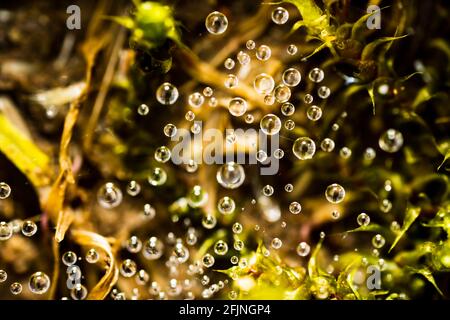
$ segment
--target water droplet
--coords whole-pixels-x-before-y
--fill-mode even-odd
[[[98,202],[103,208],[108,209],[114,208],[118,206],[122,201],[123,195],[122,196],[122,191],[113,183],[112,182],[108,182],[101,187],[100,188],[97,193],[97,198]]]
[[[232,74],[228,74],[224,82],[225,87],[231,89],[237,87],[239,83],[238,77],[236,75]]]
[[[285,191],[290,193],[291,192],[293,191],[293,185],[291,184],[286,184],[284,190],[285,188]]]
[[[301,79],[301,75],[299,71],[295,68],[289,68],[284,71],[282,76],[282,80],[285,85],[290,87],[294,87],[298,85],[300,83]]]
[[[162,185],[166,182],[167,178],[167,174],[166,173],[162,168],[156,167],[157,168],[153,168],[148,177],[148,182],[153,186],[158,186]]]
[[[220,167],[216,174],[216,178],[219,184],[223,187],[229,189],[233,189],[237,188],[242,185],[245,179],[245,174],[244,169],[241,165],[234,162],[228,162]]]
[[[249,55],[243,51],[240,51],[237,55],[237,59],[241,65],[246,65],[250,63],[250,59],[251,60]]]
[[[159,259],[162,255],[164,251],[164,246],[163,242],[156,237],[150,237],[148,241],[145,243],[142,251],[145,258],[149,260],[155,260]]]
[[[248,125],[249,124],[253,123],[254,120],[254,116],[251,114],[247,114],[245,117],[245,121]]]
[[[289,100],[291,96],[291,92],[290,88],[284,85],[278,85],[274,90],[274,95],[278,103],[283,103]]]
[[[312,103],[314,99],[312,95],[310,94],[306,94],[304,97],[304,101],[306,104],[310,104]]]
[[[170,160],[171,154],[171,153],[170,149],[165,146],[161,146],[155,150],[154,157],[156,161],[161,163],[165,163]]]
[[[267,105],[273,105],[275,102],[275,96],[272,94],[267,94],[264,98],[264,103]]]
[[[174,104],[177,100],[179,96],[179,93],[177,88],[173,85],[167,82],[166,82],[159,86],[159,87],[156,92],[156,97],[158,101],[158,102],[164,105],[170,105]]]
[[[192,173],[196,171],[197,171],[198,167],[198,165],[196,161],[191,159],[190,159],[186,165],[186,171],[190,173]]]
[[[8,277],[7,272],[1,269],[0,270],[0,283],[2,283],[6,281]]]
[[[229,70],[233,69],[235,65],[235,61],[231,58],[227,58],[224,62],[224,67]]]
[[[210,254],[206,253],[202,258],[202,263],[204,267],[209,268],[213,266],[215,262],[215,261],[214,257]]]
[[[191,111],[188,111],[185,115],[185,119],[189,121],[193,121],[195,118],[195,113]]]
[[[6,183],[4,182],[0,182],[0,199],[2,200],[8,198],[10,196],[11,190],[10,186]]]
[[[389,129],[384,133],[383,133],[379,139],[379,145],[382,150],[386,152],[393,153],[397,152],[403,145],[403,141],[404,141],[402,133],[394,129]]]
[[[276,149],[274,152],[274,156],[276,159],[280,159],[284,157],[284,151],[281,149]]]
[[[389,212],[392,208],[392,202],[387,199],[383,199],[381,202],[379,207],[381,211],[385,213]]]
[[[274,188],[270,185],[265,185],[262,190],[263,195],[268,196],[272,196],[274,192]]]
[[[187,201],[189,205],[193,208],[197,208],[202,206],[205,205],[208,199],[208,194],[201,186],[197,185],[193,187],[187,198]]]
[[[208,105],[211,107],[215,107],[218,105],[218,101],[217,98],[213,97],[212,96],[209,100]]]
[[[248,50],[252,50],[255,49],[256,45],[255,41],[251,40],[248,40],[246,43],[246,47]]]
[[[202,226],[206,229],[211,229],[215,227],[217,223],[217,220],[215,216],[211,215],[205,215],[202,219]]]
[[[177,242],[174,248],[173,253],[179,263],[183,263],[187,261],[188,260],[190,255],[189,250],[188,248],[184,246],[181,242]]]
[[[267,153],[263,150],[258,150],[256,154],[256,158],[258,162],[263,163],[267,160]]]
[[[239,222],[235,222],[232,227],[232,229],[233,233],[238,234],[240,234],[243,230],[243,226]]]
[[[135,275],[137,270],[136,262],[130,259],[127,259],[123,261],[120,266],[120,274],[126,278],[129,278]]]
[[[312,121],[318,121],[322,116],[322,109],[319,107],[315,105],[308,107],[306,114],[307,114],[307,118]]]
[[[284,127],[288,130],[293,130],[295,127],[295,122],[293,120],[289,119],[285,121]]]
[[[149,219],[153,219],[154,218],[156,214],[156,209],[155,211],[154,207],[147,203],[147,204],[144,205],[144,209],[143,211],[145,218]]]
[[[396,232],[400,231],[401,228],[399,223],[396,221],[392,221],[391,225],[390,226],[390,230],[394,232]]]
[[[236,206],[234,200],[231,198],[227,196],[225,196],[218,201],[217,207],[220,213],[226,215],[230,214],[234,212]]]
[[[282,246],[282,240],[278,238],[273,238],[275,239],[272,239],[271,243],[271,247],[276,250],[280,249]]]
[[[331,93],[331,89],[326,86],[322,86],[318,88],[317,93],[318,95],[321,99],[325,99],[329,97]]]
[[[321,143],[321,149],[326,152],[331,152],[333,151],[335,147],[335,143],[332,139],[328,138],[325,138]]]
[[[295,108],[293,104],[289,102],[285,102],[287,103],[283,103],[281,107],[281,113],[285,116],[290,116],[295,113]]]
[[[149,109],[148,105],[144,104],[140,104],[142,105],[139,105],[137,110],[138,114],[144,116],[148,114],[149,113]]]
[[[278,133],[280,131],[281,127],[281,121],[278,116],[277,116],[273,114],[267,114],[261,119],[260,123],[260,127],[263,133],[267,135],[274,135]]]
[[[295,156],[301,160],[305,160],[310,159],[314,156],[316,149],[316,147],[314,141],[308,137],[301,137],[296,139],[293,145],[292,149]]]
[[[87,296],[88,293],[86,287],[81,284],[77,284],[71,289],[71,293],[70,294],[72,299],[75,300],[84,300]]]
[[[191,107],[196,108],[200,108],[203,104],[205,99],[203,95],[198,92],[193,92],[195,93],[190,94],[188,98],[188,102]]]
[[[148,282],[150,278],[149,274],[144,270],[142,269],[138,271],[136,275],[135,280],[138,285],[146,285]]]
[[[127,184],[126,190],[127,192],[130,196],[136,196],[140,193],[141,189],[141,187],[136,181],[132,180]]]
[[[263,61],[267,61],[271,56],[271,50],[269,46],[265,45],[260,45],[256,51],[256,56],[258,60]]]
[[[207,88],[206,86],[203,90],[203,95],[206,97],[211,97],[213,94],[213,90],[212,88],[207,86]]]
[[[229,111],[232,115],[237,117],[241,116],[246,113],[247,107],[247,102],[243,99],[239,97],[234,97],[236,98],[231,99],[229,103]]]
[[[48,290],[50,286],[50,279],[45,273],[41,272],[36,272],[30,276],[28,284],[30,291],[35,294],[43,294],[48,291]]]
[[[337,219],[341,216],[340,215],[339,211],[335,210],[333,210],[331,214],[331,215],[333,219]]]
[[[217,11],[214,11],[208,15],[205,21],[205,25],[208,32],[214,35],[219,35],[223,33],[227,30],[228,24],[228,20],[226,16],[222,13]]]
[[[170,124],[165,125],[163,130],[165,135],[168,137],[174,137],[176,135],[177,131],[177,127],[175,125],[168,123]]]
[[[288,20],[289,18],[289,14],[287,10],[284,8],[282,7],[278,7],[273,10],[271,15],[272,19],[273,22],[279,25],[285,24]]]
[[[11,237],[13,233],[12,227],[7,223],[3,221],[1,222],[0,223],[0,241],[5,241],[11,238]]]
[[[257,93],[265,95],[271,93],[275,85],[274,79],[269,75],[264,73],[261,73],[255,77],[253,84],[255,89]]]
[[[376,234],[372,239],[372,244],[375,248],[379,249],[383,247],[385,244],[385,238],[381,235],[380,234]]]
[[[326,199],[331,203],[339,203],[343,201],[345,197],[345,189],[340,185],[336,183],[333,183],[326,188],[325,195]]]
[[[34,235],[37,231],[37,226],[35,222],[28,220],[29,221],[25,221],[22,225],[22,229],[21,230],[23,235],[30,237]]]
[[[93,264],[99,261],[99,255],[96,249],[91,248],[91,249],[88,250],[86,254],[85,259],[88,263]]]
[[[244,248],[244,242],[241,240],[238,240],[234,241],[234,242],[233,246],[235,250],[240,251]]]
[[[10,292],[14,295],[19,295],[22,291],[22,285],[20,283],[16,282],[15,282],[10,285]]]
[[[351,149],[347,147],[342,147],[344,148],[341,148],[339,153],[342,158],[347,159],[351,156],[352,152],[352,150]]]
[[[62,261],[66,266],[70,266],[76,263],[77,259],[77,255],[72,251],[66,251],[62,256]]]
[[[303,257],[307,256],[310,252],[310,246],[306,242],[302,242],[297,246],[296,251],[299,256]]]
[[[322,69],[318,68],[313,68],[309,73],[309,79],[314,82],[317,83],[321,82],[324,78],[324,72]]]
[[[359,226],[366,226],[370,224],[370,217],[365,213],[360,213],[357,217],[357,222]]]
[[[299,214],[301,212],[302,208],[300,204],[301,203],[296,202],[292,202],[289,206],[289,211],[293,214]]]
[[[292,44],[290,44],[287,49],[287,53],[290,55],[295,55],[297,53],[298,49],[296,45]]]
[[[142,241],[136,236],[132,236],[127,240],[125,245],[127,250],[131,253],[137,253],[141,250],[142,246]]]
[[[221,256],[226,254],[228,251],[228,246],[226,242],[222,240],[218,240],[215,244],[214,247],[214,251],[216,254]]]

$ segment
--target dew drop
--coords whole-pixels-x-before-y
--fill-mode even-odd
[[[287,10],[285,8],[281,7],[276,7],[272,12],[271,17],[273,22],[279,25],[285,24],[288,20],[289,18],[289,14]]]
[[[384,151],[390,153],[394,153],[398,151],[403,145],[404,140],[401,132],[394,129],[388,129],[386,132],[381,135],[378,142],[379,142],[379,147]]]
[[[101,187],[100,188],[97,193],[97,198],[98,202],[103,208],[108,209],[114,208],[118,206],[122,201],[123,195],[122,196],[122,191],[113,183],[112,182],[108,182]]]
[[[198,92],[193,92],[195,93],[190,94],[188,98],[188,102],[191,107],[196,108],[200,108],[203,104],[205,99],[203,95]]]
[[[302,242],[297,246],[296,251],[299,256],[303,257],[307,256],[310,252],[310,246],[306,242]]]
[[[206,18],[205,21],[205,25],[208,32],[214,35],[219,35],[223,33],[227,30],[228,24],[228,20],[226,16],[222,13],[217,11],[213,11],[215,12],[211,12]]]
[[[314,156],[316,149],[316,147],[314,141],[308,137],[301,137],[296,139],[293,145],[292,149],[295,156],[301,160],[305,160],[310,159]]]
[[[260,127],[263,133],[267,135],[274,135],[278,133],[280,131],[281,127],[281,121],[278,116],[277,116],[273,114],[267,114],[261,119],[260,123]]]
[[[241,165],[234,162],[228,162],[220,167],[216,174],[216,178],[219,184],[223,187],[227,189],[233,189],[237,188],[242,185],[245,179],[245,174],[244,169]]]
[[[263,73],[261,73],[255,77],[253,84],[255,89],[257,93],[265,95],[271,93],[274,88],[275,84],[274,80],[270,75]]]
[[[30,276],[28,284],[30,291],[35,294],[43,294],[48,291],[48,290],[50,286],[50,279],[45,273],[41,272],[37,272]]]
[[[321,82],[324,78],[324,72],[322,69],[318,68],[313,68],[309,73],[309,79],[314,82],[317,83]]]
[[[147,179],[148,179],[149,184],[153,186],[158,186],[162,185],[166,182],[167,178],[167,174],[166,173],[162,168],[157,167],[152,169]]]
[[[339,203],[343,201],[345,197],[345,189],[340,185],[336,183],[333,183],[326,188],[325,195],[326,199],[331,203]]]
[[[307,116],[308,119],[312,121],[318,121],[322,116],[322,109],[319,107],[315,105],[313,105],[308,108],[306,112]]]
[[[365,213],[360,213],[357,217],[357,222],[359,226],[366,226],[370,224],[370,217]]]
[[[298,85],[300,83],[301,79],[301,75],[299,71],[295,68],[289,68],[284,71],[282,76],[282,80],[285,85],[290,87],[294,87]]]
[[[256,51],[256,56],[258,60],[263,61],[267,61],[271,56],[271,50],[269,46],[265,45],[260,45]]]
[[[164,105],[173,105],[177,100],[179,96],[179,93],[177,88],[173,85],[167,82],[166,82],[159,86],[159,87],[156,92],[156,97],[159,103],[163,104]]]
[[[144,104],[140,104],[142,105],[139,105],[137,110],[138,114],[144,116],[148,114],[149,113],[149,109],[148,105]]]
[[[218,210],[221,214],[228,215],[233,213],[236,207],[234,200],[230,197],[226,196],[219,200],[217,206]]]
[[[229,111],[232,115],[237,117],[241,116],[246,113],[247,107],[247,102],[243,99],[239,97],[234,97],[236,98],[231,99],[229,103]]]

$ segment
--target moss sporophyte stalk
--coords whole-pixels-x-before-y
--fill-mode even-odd
[[[0,299],[140,300],[191,299],[382,300],[448,299],[450,262],[450,209],[449,194],[450,148],[449,81],[450,47],[446,28],[450,9],[441,3],[409,0],[361,1],[290,0],[286,1],[118,1],[113,3],[82,0],[66,8],[64,3],[19,1],[20,8],[10,4],[0,11]],[[229,303],[229,315],[264,314],[264,303],[238,310]],[[211,309],[186,303],[178,314],[212,315]]]

